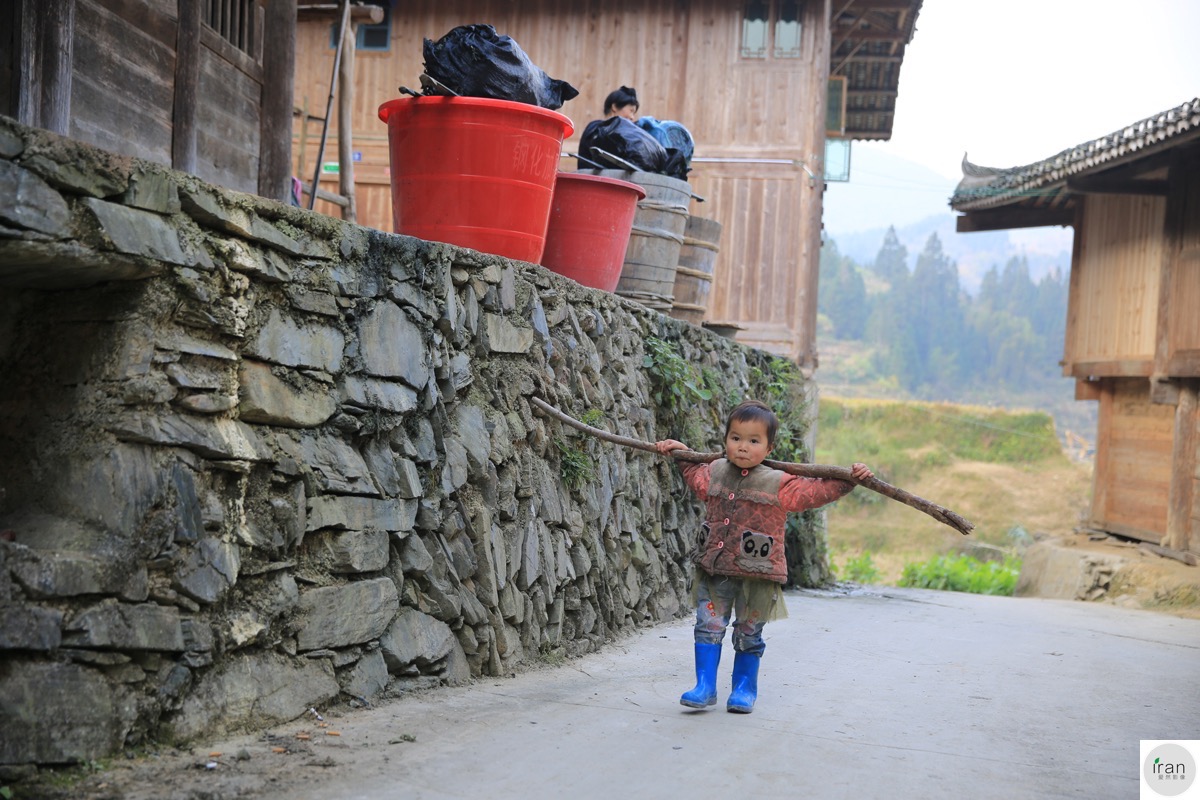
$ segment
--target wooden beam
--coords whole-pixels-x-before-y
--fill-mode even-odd
[[[347,199],[341,195],[318,188],[316,194],[316,199],[328,202],[338,206],[343,209],[347,207],[348,203]],[[312,196],[312,184],[305,182],[301,182],[301,188],[302,194]]]
[[[897,90],[879,89],[849,89],[846,93],[847,98],[876,97],[895,98],[899,95]]]
[[[1167,513],[1167,533],[1165,546],[1177,551],[1200,550],[1200,531],[1197,532],[1197,539],[1193,540],[1190,534],[1193,505],[1196,500],[1193,490],[1197,465],[1197,451],[1198,445],[1197,428],[1200,424],[1200,405],[1196,384],[1180,386],[1179,401],[1176,407],[1172,444],[1170,484]]]
[[[1029,208],[1014,206],[990,210],[971,211],[956,218],[956,231],[960,233],[1052,226],[1069,226],[1074,224],[1075,216],[1072,208],[1051,209]]]
[[[848,41],[865,41],[886,42],[893,41],[900,44],[907,44],[906,32],[897,30],[878,30],[871,28],[861,28],[843,32],[839,31],[833,32],[837,35],[839,44]]]
[[[179,0],[175,71],[174,104],[172,115],[172,166],[178,170],[194,174],[197,170],[197,142],[198,134],[196,122],[199,84],[202,16],[202,0]]]
[[[1142,377],[1149,378],[1153,372],[1153,360],[1149,358],[1139,359],[1076,362],[1067,364],[1064,373],[1077,379],[1087,379],[1095,377]]]
[[[69,136],[75,14],[75,0],[23,0],[13,13],[20,16],[17,46],[20,54],[12,66],[17,71],[15,103],[18,121],[30,126],[42,128]]]
[[[842,11],[911,11],[917,3],[912,0],[851,0]]]
[[[1200,349],[1176,349],[1166,361],[1165,374],[1176,377],[1182,377],[1193,378],[1200,377]]]
[[[322,2],[310,4],[300,2],[297,7],[297,17],[300,22],[322,21],[335,22],[340,19],[339,3]],[[352,5],[350,11],[350,21],[355,24],[378,24],[383,22],[385,14],[382,6],[368,5]]]
[[[1168,180],[1158,180],[1112,179],[1104,176],[1068,178],[1066,187],[1069,192],[1084,194],[1105,194],[1167,196],[1169,189]]]
[[[264,28],[271,34],[264,37],[262,101],[261,99],[258,193],[263,197],[287,203],[291,193],[292,158],[291,154],[296,40],[296,10],[293,0],[268,0]]]
[[[848,54],[834,54],[834,59],[843,59],[843,64],[848,63],[901,63],[903,60],[903,56],[893,55],[881,55],[863,54],[853,51]]]
[[[1074,400],[1079,401],[1094,401],[1100,398],[1100,381],[1081,379],[1076,379],[1075,384]]]

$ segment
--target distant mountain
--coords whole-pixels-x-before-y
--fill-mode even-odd
[[[945,253],[957,263],[961,284],[966,291],[974,295],[985,272],[993,265],[1002,268],[1011,257],[1023,255],[1028,259],[1031,278],[1036,281],[1055,268],[1069,272],[1072,232],[1070,228],[1040,228],[960,234],[955,231],[955,214],[947,204],[957,183],[921,166],[874,148],[861,147],[853,151],[851,177],[849,183],[831,183],[825,195],[824,222],[826,237],[835,241],[840,253],[863,265],[873,262],[889,226],[895,226],[898,236],[908,251],[910,269],[932,233],[937,233]]]

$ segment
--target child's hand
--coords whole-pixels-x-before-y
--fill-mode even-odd
[[[685,450],[689,449],[684,443],[671,439],[667,439],[655,442],[655,447],[661,455],[668,455],[675,450]]]
[[[851,474],[856,480],[861,481],[869,479],[874,477],[874,473],[864,464],[855,462],[851,468]]]

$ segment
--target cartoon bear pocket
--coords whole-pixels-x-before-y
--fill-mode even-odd
[[[708,521],[704,521],[701,526],[698,533],[695,535],[689,555],[693,560],[698,559],[704,552],[707,547],[710,535],[711,529]]]
[[[768,573],[772,571],[771,555],[774,545],[774,539],[769,535],[749,530],[744,530],[741,535],[741,539],[735,562],[740,568],[748,572],[757,572]]]

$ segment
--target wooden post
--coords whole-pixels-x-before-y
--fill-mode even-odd
[[[75,8],[75,0],[24,0],[19,5],[19,60],[12,67],[18,71],[16,107],[18,121],[31,126],[44,128],[63,135],[69,135]]]
[[[194,174],[197,170],[197,123],[198,88],[200,71],[200,48],[202,0],[179,0],[178,5],[179,18],[176,44],[176,59],[174,97],[174,107],[172,117],[172,166],[178,170]]]
[[[342,58],[338,69],[338,89],[339,93],[338,114],[339,183],[341,195],[347,199],[347,204],[343,209],[343,219],[352,223],[357,223],[353,151],[353,113],[355,61],[357,25],[351,21],[343,30]]]
[[[1180,388],[1179,401],[1176,407],[1172,444],[1171,471],[1167,516],[1167,535],[1164,545],[1170,549],[1182,552],[1190,551],[1200,553],[1200,531],[1197,537],[1191,537],[1193,505],[1196,501],[1194,487],[1197,481],[1198,455],[1197,451],[1200,446],[1200,435],[1197,431],[1200,419],[1197,385],[1193,382]]]
[[[292,169],[291,156],[297,13],[295,0],[268,0],[264,27],[263,46],[263,80],[260,125],[260,142],[258,192],[261,196],[284,202],[290,197]]]

